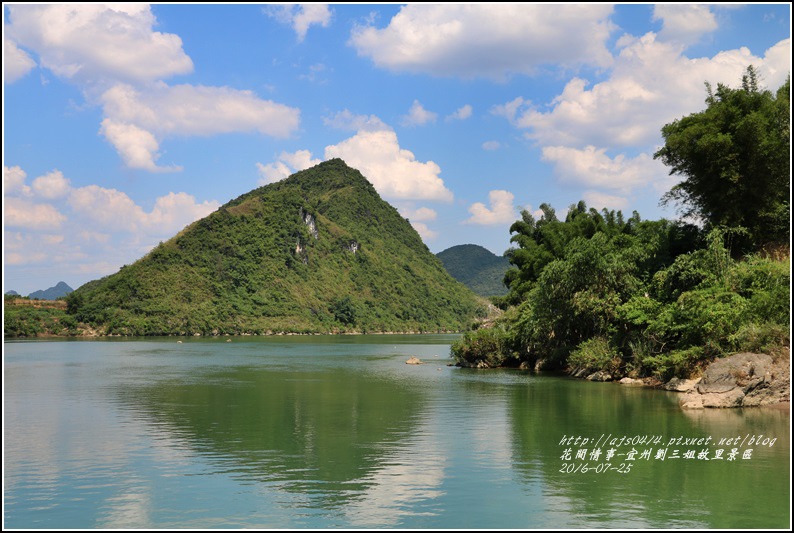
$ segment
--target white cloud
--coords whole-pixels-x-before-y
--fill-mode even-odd
[[[430,229],[425,223],[416,221],[418,222],[411,221],[411,225],[417,232],[424,241],[432,241],[438,236],[438,232]]]
[[[782,41],[768,50],[764,58],[755,57],[746,48],[724,51],[711,58],[690,59],[681,54],[682,48],[676,44],[659,42],[652,32],[640,38],[624,37],[619,43],[622,48],[609,79],[590,87],[584,79],[574,78],[568,83],[562,93],[555,98],[549,111],[537,108],[520,98],[494,108],[492,112],[509,118],[518,127],[527,129],[529,137],[543,146],[633,146],[648,147],[661,141],[660,129],[663,125],[683,116],[704,109],[705,94],[704,81],[737,86],[747,66],[753,64],[770,87],[776,88],[783,83],[790,67],[790,40]]]
[[[59,212],[54,206],[47,204],[37,204],[21,198],[11,197],[5,198],[4,213],[4,222],[6,226],[22,228],[32,230],[46,230],[59,229],[67,219],[64,215]]]
[[[716,18],[708,5],[696,4],[655,4],[653,14],[653,21],[661,20],[663,25],[659,35],[660,40],[669,41],[675,41],[685,45],[696,43],[702,35],[716,30],[718,26]]]
[[[102,4],[10,5],[7,32],[13,41],[38,54],[40,64],[59,76],[72,81],[81,88],[89,104],[101,104],[104,114],[100,131],[116,149],[129,167],[155,172],[182,170],[178,165],[158,166],[160,144],[167,138],[175,136],[207,136],[235,132],[255,132],[284,139],[298,130],[300,110],[257,97],[250,91],[221,87],[184,85],[168,86],[162,80],[175,75],[190,73],[193,69],[192,62],[182,49],[182,40],[176,35],[153,31],[157,22],[148,4]],[[298,20],[313,20],[316,7],[299,11]]]
[[[144,82],[192,72],[193,63],[182,49],[182,40],[176,35],[152,31],[157,22],[148,5],[133,3],[103,4],[51,4],[47,5],[19,4],[8,5],[10,22],[7,31],[17,43],[37,52],[40,64],[61,77],[79,80],[85,84],[117,80]]]
[[[144,218],[144,225],[149,233],[164,235],[169,237],[189,224],[208,215],[219,208],[219,203],[214,201],[208,201],[197,203],[195,197],[183,192],[175,193],[171,191],[168,195],[157,198],[153,210]]]
[[[216,201],[207,201],[197,204],[194,197],[185,193],[173,193],[157,198],[151,212],[147,213],[126,194],[118,190],[89,185],[89,186],[73,189],[70,193],[68,200],[69,205],[76,215],[87,222],[97,224],[106,231],[120,231],[132,233],[143,233],[144,237],[163,236],[171,236],[188,224],[211,213],[220,206]]]
[[[256,132],[276,137],[288,137],[298,128],[300,110],[267,100],[260,99],[250,91],[242,91],[224,87],[215,87],[180,85],[172,87],[162,84],[143,90],[139,90],[129,85],[119,84],[104,92],[101,99],[106,117],[103,121],[101,132],[116,148],[128,166],[155,172],[181,170],[178,166],[159,167],[157,163],[160,139],[171,136],[210,135],[238,132]]]
[[[400,147],[396,133],[390,130],[368,131],[362,130],[352,137],[338,144],[325,147],[325,160],[337,157],[341,158],[349,165],[359,170],[373,185],[381,195],[393,199],[402,199],[452,201],[454,195],[445,186],[443,180],[438,176],[442,170],[433,160],[424,163],[417,161],[413,153]]]
[[[315,166],[323,161],[319,159],[313,159],[309,150],[299,150],[293,153],[281,152],[277,161],[266,165],[261,163],[256,164],[261,177],[259,184],[262,185],[279,181],[288,177],[295,172]]]
[[[300,110],[267,100],[262,100],[250,91],[238,90],[227,87],[215,87],[186,85],[168,86],[161,84],[152,89],[138,90],[128,85],[118,85],[105,92],[101,98],[106,116],[116,121],[130,123],[160,135],[199,135],[204,136],[236,132],[255,132],[279,138],[289,137],[298,127]]]
[[[309,28],[313,25],[319,25],[326,28],[330,25],[332,14],[327,4],[286,4],[279,6],[268,6],[263,10],[265,14],[274,18],[282,23],[291,25],[297,36],[299,43],[304,40]]]
[[[621,191],[628,191],[659,179],[665,179],[667,173],[664,166],[647,154],[640,154],[634,158],[628,158],[622,154],[611,159],[606,153],[606,149],[598,149],[593,146],[588,146],[582,150],[563,146],[543,147],[542,154],[543,160],[554,164],[556,173],[562,182],[583,184],[589,186]]]
[[[413,4],[402,7],[386,28],[380,29],[368,25],[354,28],[350,41],[360,55],[371,58],[377,66],[395,71],[421,72],[439,76],[482,77],[502,79],[512,74],[533,74],[539,65],[578,66],[584,64],[602,67],[610,65],[612,58],[605,45],[613,28],[609,18],[613,10],[611,5],[595,4],[555,5],[551,10],[548,5],[514,4],[487,5],[483,4]]]
[[[401,215],[411,221],[423,222],[432,221],[437,218],[437,211],[427,207],[422,207],[415,209],[403,207],[400,210]]]
[[[62,197],[68,194],[70,187],[69,180],[67,180],[59,170],[55,170],[47,174],[39,177],[34,180],[32,184],[32,188],[38,196],[48,199],[54,199]]]
[[[402,117],[401,122],[404,126],[420,126],[429,123],[435,122],[437,118],[437,114],[425,109],[418,100],[414,100],[408,114]]]
[[[392,130],[389,126],[384,123],[375,115],[356,115],[346,109],[331,116],[323,119],[324,124],[336,129],[354,131],[369,131]]]
[[[501,146],[501,144],[497,141],[487,141],[482,144],[482,148],[487,151],[493,151],[498,150]]]
[[[473,109],[471,105],[467,104],[458,109],[453,113],[447,116],[445,120],[464,120],[470,118],[472,115]]]
[[[4,83],[9,84],[14,82],[23,77],[36,66],[35,62],[27,53],[20,49],[14,42],[7,38],[4,38],[3,65],[3,79]]]
[[[504,190],[493,190],[489,192],[489,198],[490,208],[479,202],[474,204],[469,207],[469,211],[472,216],[464,222],[468,224],[487,225],[491,225],[514,222],[517,218],[513,194]]]
[[[3,189],[4,195],[17,193],[27,196],[31,194],[31,189],[25,184],[26,174],[24,170],[19,166],[9,167],[3,166]]]
[[[628,205],[628,201],[626,197],[610,195],[595,191],[588,191],[583,193],[583,199],[588,206],[597,210],[600,211],[605,208],[609,210],[625,210]]]
[[[263,164],[257,161],[256,166],[260,175],[259,185],[264,185],[277,182],[287,178],[292,174],[291,170],[282,160],[267,164]]]
[[[159,143],[153,134],[133,124],[121,123],[106,118],[102,122],[100,131],[105,137],[117,150],[127,166],[152,172],[166,172],[183,170],[180,166],[160,167],[155,162],[159,157]]]
[[[281,152],[280,159],[285,162],[296,171],[304,170],[317,165],[323,162],[319,159],[313,159],[311,156],[311,152],[307,150],[299,150],[293,153]]]
[[[513,100],[504,104],[492,106],[491,113],[497,116],[501,116],[505,118],[511,123],[515,123],[519,109],[527,103],[522,97],[518,97]]]

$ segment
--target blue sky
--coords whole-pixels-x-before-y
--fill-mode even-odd
[[[629,4],[296,5],[70,4],[37,5],[5,3],[4,8],[3,163],[4,289],[26,294],[64,281],[73,287],[112,273],[146,254],[154,245],[245,192],[333,157],[340,157],[367,176],[381,195],[409,219],[435,254],[455,244],[477,243],[500,255],[510,246],[509,228],[522,208],[534,212],[546,202],[563,218],[569,206],[583,199],[589,207],[637,211],[643,219],[676,218],[674,207],[660,208],[658,199],[679,180],[651,156],[661,143],[661,126],[704,107],[705,81],[736,86],[749,63],[759,69],[763,86],[775,90],[791,70],[790,5]]]

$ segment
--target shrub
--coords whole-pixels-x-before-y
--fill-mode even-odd
[[[489,328],[484,328],[465,333],[462,338],[455,342],[451,347],[452,356],[461,366],[472,367],[484,367],[489,368],[515,365],[518,361],[517,355],[510,348],[511,343],[505,330],[501,327],[497,326]]]

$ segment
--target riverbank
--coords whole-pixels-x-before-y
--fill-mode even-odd
[[[694,379],[686,379],[674,378],[665,383],[649,378],[643,380],[624,378],[617,383],[629,386],[647,386],[682,393],[679,404],[682,409],[724,408],[774,406],[781,408],[790,408],[790,350],[787,346],[774,356],[766,354],[740,353],[717,359],[707,366],[702,376]]]

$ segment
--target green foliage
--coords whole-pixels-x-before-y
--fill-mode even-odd
[[[31,305],[12,305],[7,299],[4,308],[4,328],[3,333],[5,338],[31,337],[59,335],[64,336],[76,336],[81,334],[80,324],[74,317],[67,314],[65,310],[46,307],[35,307]]]
[[[99,326],[107,333],[127,335],[204,335],[277,332],[458,331],[470,323],[479,306],[474,295],[449,275],[410,225],[394,208],[382,200],[369,182],[357,171],[336,158],[298,173],[285,180],[246,193],[154,248],[147,256],[108,277],[84,285],[67,297],[68,310],[76,319]]]
[[[478,295],[489,297],[494,296],[503,296],[507,293],[507,289],[503,282],[505,274],[510,265],[508,259],[503,256],[497,256],[481,246],[469,244],[452,247],[437,254],[451,276],[465,285]]]
[[[497,326],[467,332],[451,346],[451,354],[459,365],[469,367],[482,367],[489,368],[518,365],[517,355],[511,350],[512,341],[507,333],[502,327]]]
[[[611,373],[616,373],[619,369],[622,363],[619,355],[616,350],[605,337],[597,336],[583,342],[573,351],[567,361],[571,366],[593,372],[600,370],[604,370]]]
[[[673,257],[669,224],[638,222],[634,229],[619,233],[595,232],[591,238],[580,236],[568,241],[563,256],[546,264],[521,304],[508,310],[500,324],[499,338],[504,338],[519,361],[533,362],[543,358],[548,366],[584,368],[589,371],[603,370],[636,376],[652,374],[662,378],[689,374],[711,359],[739,350],[772,351],[789,342],[790,298],[790,263],[754,255],[736,262],[725,247],[726,233],[718,228],[709,233],[702,248]],[[477,361],[483,343],[479,337],[464,337],[453,352]],[[489,339],[486,332],[477,332],[484,339]],[[467,348],[466,343],[476,344],[478,348]]]
[[[706,109],[665,125],[661,130],[666,144],[653,155],[671,168],[670,174],[682,175],[685,179],[665,195],[664,201],[680,203],[683,215],[700,217],[712,226],[747,229],[748,233],[741,250],[757,249],[766,244],[789,242],[790,196],[790,78],[774,93],[759,88],[756,70],[751,65],[744,76],[741,89],[733,89],[719,83],[715,92],[707,82]]]
[[[589,240],[598,235],[605,236],[607,241],[624,242],[618,246],[632,248],[637,257],[637,275],[644,279],[661,267],[669,265],[677,254],[694,250],[700,242],[700,232],[692,225],[659,221],[642,221],[636,211],[628,221],[617,211],[587,209],[586,204],[581,200],[577,205],[571,206],[564,222],[558,220],[553,209],[546,204],[540,206],[543,214],[537,222],[530,213],[522,210],[522,220],[515,222],[509,231],[514,234],[511,241],[519,247],[508,250],[507,255],[514,268],[505,274],[505,283],[511,291],[500,303],[504,307],[517,304],[526,299],[547,265],[556,260],[564,259],[571,249],[576,246],[573,241],[577,239]]]

